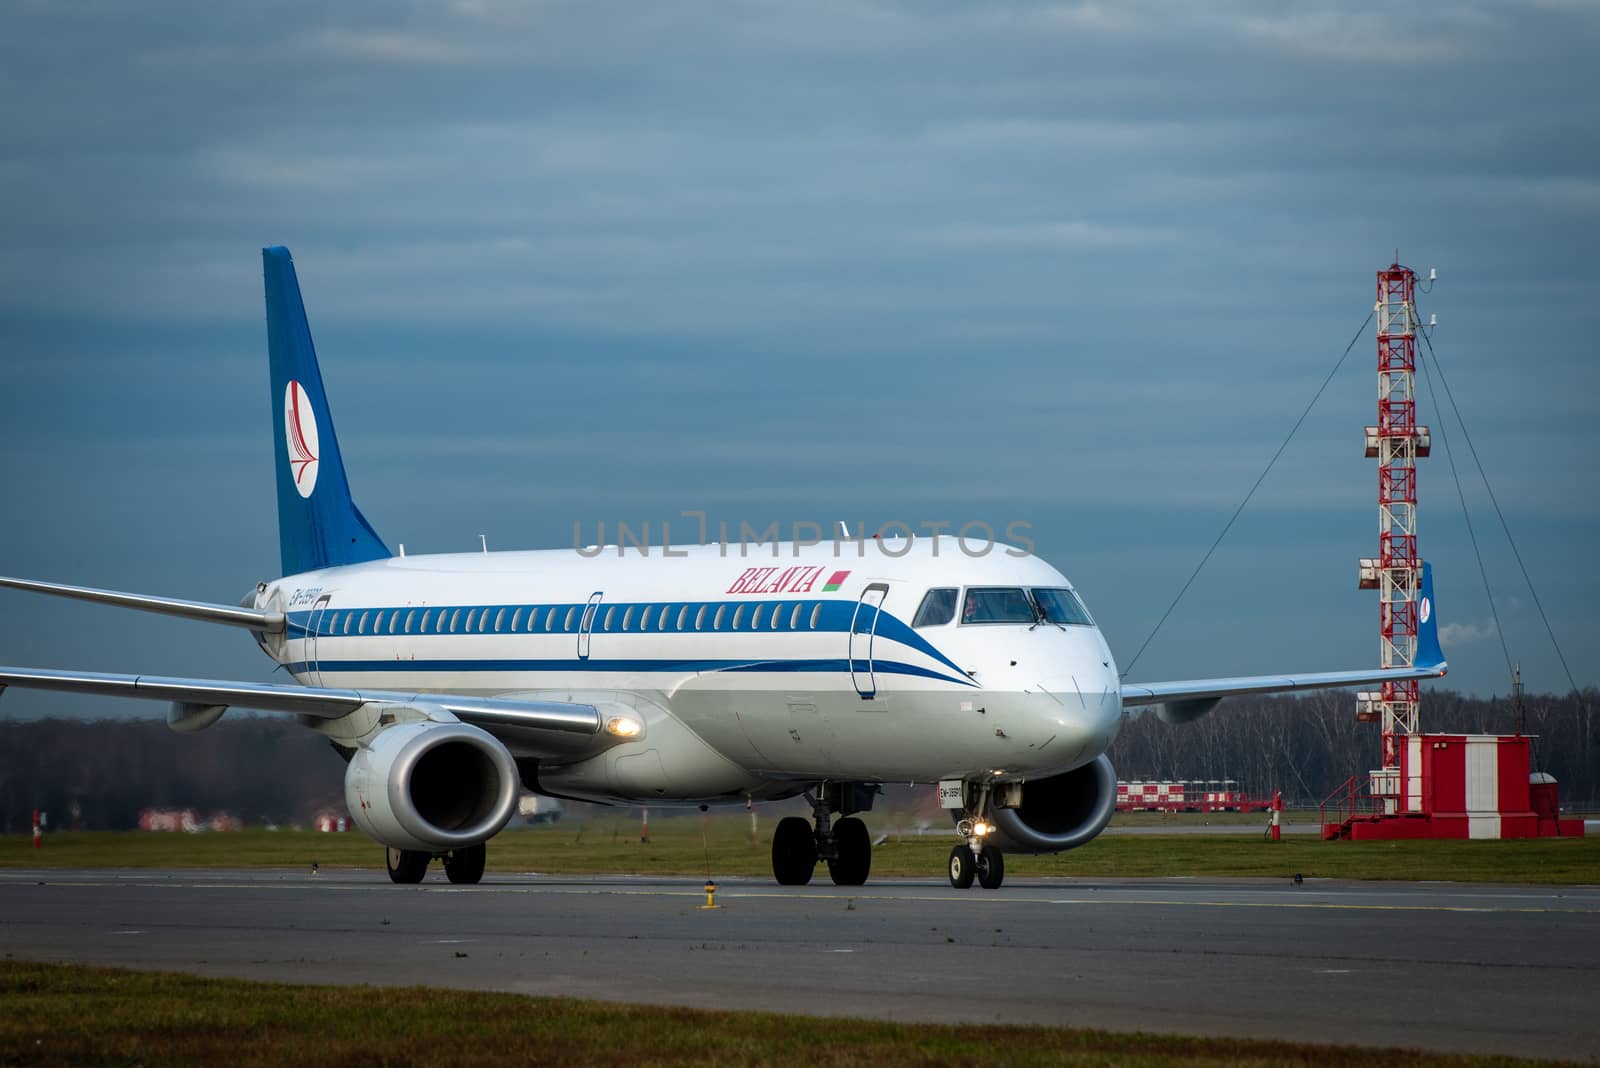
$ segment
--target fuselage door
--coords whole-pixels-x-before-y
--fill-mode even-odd
[[[850,628],[848,656],[849,669],[855,689],[862,699],[869,700],[875,697],[877,690],[873,665],[873,646],[880,610],[888,591],[887,583],[876,582],[868,585],[862,592],[854,611]]]
[[[577,645],[577,655],[580,660],[587,660],[590,654],[591,636],[604,594],[600,591],[595,591],[590,597],[580,618]]]
[[[319,687],[323,685],[321,677],[318,656],[318,636],[331,598],[331,594],[324,594],[316,600],[308,616],[305,657],[307,664],[309,685]]]

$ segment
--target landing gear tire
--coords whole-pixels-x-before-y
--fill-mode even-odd
[[[1004,865],[1003,854],[1000,849],[992,845],[985,844],[975,859],[976,877],[980,887],[989,890],[999,889],[1004,877]]]
[[[963,844],[953,847],[950,853],[948,873],[952,887],[963,890],[971,887],[976,873],[976,862],[971,848]]]
[[[403,850],[392,848],[386,848],[386,866],[391,881],[397,884],[419,884],[424,878],[431,858],[428,852]]]
[[[775,830],[772,846],[772,868],[775,879],[781,885],[805,885],[810,882],[817,862],[817,846],[811,824],[803,818],[790,816],[781,820]]]
[[[832,833],[836,857],[826,862],[834,885],[845,886],[860,886],[866,882],[870,873],[872,844],[869,832],[863,821],[854,817],[847,817],[834,822]]]
[[[447,877],[452,884],[477,884],[481,879],[486,865],[486,845],[481,843],[467,848],[455,850],[445,855],[443,865]]]

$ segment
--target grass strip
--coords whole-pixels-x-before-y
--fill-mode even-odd
[[[1007,857],[1009,876],[1159,877],[1163,876],[1313,878],[1433,880],[1568,885],[1600,883],[1600,838],[1491,841],[1324,842],[1313,836],[1294,836],[1272,844],[1257,834],[1103,836],[1084,848],[1056,855]],[[649,843],[640,842],[635,821],[605,820],[505,832],[489,843],[490,872],[705,875],[708,855],[713,876],[770,876],[770,839],[749,840],[748,823],[738,816],[709,823],[703,839],[700,819],[687,817],[653,821]],[[168,834],[133,832],[70,832],[47,835],[43,849],[34,850],[27,835],[0,836],[0,867],[308,868],[312,865],[382,869],[382,849],[361,834],[253,830],[231,833]],[[941,877],[954,835],[891,837],[874,848],[873,875]]]
[[[1268,1065],[1500,1065],[1552,1063],[1383,1049],[1049,1028],[918,1024],[620,1005],[601,1002],[426,988],[322,987],[5,960],[0,965],[0,1064],[255,1065],[563,1064],[665,1066],[690,1065],[1007,1065],[1245,1066]]]

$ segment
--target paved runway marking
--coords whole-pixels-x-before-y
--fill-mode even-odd
[[[1254,900],[1191,899],[1183,897],[1122,897],[1120,887],[1093,888],[1094,896],[1052,898],[1006,895],[971,897],[941,893],[847,892],[739,889],[725,884],[724,899],[803,901],[871,900],[951,904],[1030,905],[1289,909],[1293,910],[1467,914],[1473,913],[1590,915],[1600,913],[1600,907],[1545,904],[1513,905],[1501,902],[1540,900],[1539,892],[1481,892],[1465,889],[1453,895],[1457,899],[1488,900],[1496,903],[1481,905],[1326,900],[1331,897],[1357,897],[1385,893],[1407,897],[1406,888],[1378,886],[1358,889],[1318,889],[1314,901],[1259,900],[1261,895],[1282,895],[1283,889],[1245,886],[1231,888],[1233,892]],[[699,889],[619,885],[510,885],[493,882],[474,887],[435,887],[396,888],[380,882],[294,881],[214,881],[190,883],[170,877],[154,881],[148,876],[110,873],[103,879],[49,879],[47,871],[0,873],[0,883],[46,885],[79,888],[115,888],[303,891],[307,889],[383,893],[506,893],[595,896],[600,895],[699,899]],[[1558,901],[1591,888],[1571,887],[1549,892]]]

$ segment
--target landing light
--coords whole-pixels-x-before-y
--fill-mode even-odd
[[[973,825],[973,835],[981,837],[988,835],[993,830],[992,826],[985,822],[979,821]]]
[[[605,724],[605,729],[607,733],[620,738],[633,738],[639,736],[642,731],[642,724],[633,718],[624,716],[609,717]]]

